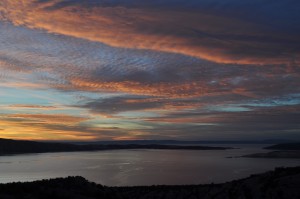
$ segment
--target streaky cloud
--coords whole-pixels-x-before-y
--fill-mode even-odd
[[[299,37],[291,31],[280,31],[274,32],[272,24],[268,24],[271,27],[263,26],[256,20],[244,19],[240,17],[232,16],[222,12],[216,13],[214,8],[205,1],[201,3],[193,9],[176,6],[169,7],[158,5],[156,1],[152,4],[146,5],[135,3],[137,2],[116,1],[116,5],[108,6],[100,1],[83,2],[77,1],[60,1],[56,0],[46,1],[14,1],[4,0],[1,4],[0,11],[3,20],[11,21],[13,24],[26,26],[30,28],[43,29],[52,33],[56,33],[103,43],[116,47],[140,49],[148,49],[183,54],[220,63],[259,64],[299,64]],[[208,8],[206,12],[200,9],[201,5]],[[241,9],[248,5],[240,4]],[[214,1],[217,6],[222,3]],[[261,4],[256,2],[257,6],[261,6]],[[284,7],[287,4],[282,3]],[[252,12],[247,14],[251,16]]]

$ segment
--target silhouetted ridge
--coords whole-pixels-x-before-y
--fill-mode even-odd
[[[46,143],[42,142],[26,141],[16,140],[4,139],[0,139],[0,154],[7,154],[28,153],[35,153],[50,152],[71,151],[75,151],[80,149],[80,147],[75,145],[70,144],[56,143]]]
[[[231,149],[228,147],[219,147],[197,146],[188,146],[166,145],[149,144],[147,145],[131,144],[123,145],[125,144],[120,145],[116,144],[112,145],[107,145],[93,144],[81,145],[62,143],[49,143],[45,142],[25,141],[5,139],[0,139],[0,155],[7,154],[11,154],[34,153],[57,152],[64,152],[87,151],[107,150],[128,149],[162,149],[177,150],[175,149],[182,150],[220,150]]]
[[[264,148],[266,149],[282,150],[300,150],[300,142],[296,142],[298,143],[288,143],[278,144],[267,147]]]

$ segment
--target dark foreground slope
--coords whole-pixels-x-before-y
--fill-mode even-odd
[[[0,184],[0,198],[3,199],[35,199],[39,198],[46,199],[50,198],[53,199],[124,199],[204,199],[212,198],[217,199],[234,199],[239,198],[252,199],[295,199],[300,198],[300,167],[296,167],[294,168],[280,168],[273,171],[262,174],[251,176],[245,179],[230,182],[222,184],[175,186],[122,187],[107,187],[88,182],[83,177],[72,177],[23,183]]]
[[[64,152],[87,151],[109,150],[126,149],[165,149],[174,150],[178,149],[183,150],[223,150],[231,148],[219,147],[195,146],[187,146],[165,145],[158,145],[154,144],[148,145],[142,145],[134,144],[120,145],[116,144],[112,145],[105,145],[95,144],[81,145],[62,143],[51,143],[43,142],[25,141],[5,139],[0,139],[0,155],[15,154],[35,153],[56,152]]]

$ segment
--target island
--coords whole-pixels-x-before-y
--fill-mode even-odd
[[[88,181],[82,177],[71,177],[54,179],[31,182],[0,184],[0,198],[3,199],[41,199],[39,198],[48,199],[113,199],[213,199],[236,199],[240,198],[257,199],[265,199],[269,198],[276,199],[293,199],[300,198],[300,167],[294,167],[292,168],[278,168],[273,171],[268,172],[251,176],[247,178],[220,184],[192,185],[188,185],[166,186],[167,185],[151,186],[123,187],[109,187],[93,183]]]
[[[233,149],[229,147],[216,147],[204,146],[192,145],[194,146],[186,145],[188,146],[182,145],[170,145],[148,144],[82,144],[60,143],[41,142],[31,141],[15,140],[7,139],[0,139],[0,155],[22,154],[31,153],[38,153],[61,152],[68,152],[91,151],[111,150],[134,149],[148,149],[179,150],[220,150]]]
[[[276,151],[272,151],[264,153],[258,153],[246,155],[245,155],[241,157],[256,158],[285,158],[300,159],[300,143],[285,143],[281,144],[278,144],[266,147],[263,149],[274,150]]]
[[[298,150],[299,152],[300,148],[300,143],[298,142],[294,142],[296,143],[286,143],[278,144],[267,147],[265,147],[265,149],[280,150]]]

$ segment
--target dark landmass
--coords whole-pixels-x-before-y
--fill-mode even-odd
[[[166,145],[159,145],[155,144],[149,145],[143,145],[131,144],[123,145],[113,144],[107,145],[93,144],[81,145],[65,143],[51,143],[43,142],[25,141],[5,139],[0,139],[0,155],[18,154],[33,153],[59,152],[65,152],[88,151],[110,150],[133,149],[157,149],[180,150],[219,150],[232,149],[228,147],[220,147],[198,146],[188,146]]]
[[[243,156],[241,157],[256,158],[289,158],[300,159],[300,143],[281,143],[283,144],[278,144],[267,147],[263,148],[266,149],[278,150],[276,151],[267,152],[265,153],[261,153],[251,154]]]
[[[273,152],[261,153],[251,154],[243,156],[241,157],[256,158],[287,158],[300,159],[300,151],[271,151]]]
[[[63,199],[146,199],[231,199],[295,199],[300,198],[300,167],[292,168],[278,168],[273,171],[251,176],[247,178],[221,184],[196,185],[174,186],[151,186],[129,187],[108,187],[89,182],[81,177],[74,177],[62,178],[23,183],[18,183],[0,184],[0,198],[4,199]]]
[[[278,144],[267,147],[265,147],[265,149],[280,150],[300,150],[300,142],[295,142],[297,143],[286,143]]]

